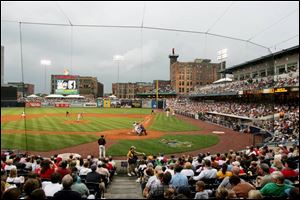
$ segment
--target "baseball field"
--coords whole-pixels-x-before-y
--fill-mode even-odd
[[[56,153],[77,153],[83,155],[93,154],[97,156],[98,152],[97,140],[101,135],[105,135],[107,142],[107,154],[115,156],[124,156],[132,145],[136,146],[138,151],[155,155],[159,153],[171,154],[195,151],[217,145],[220,140],[220,135],[212,134],[212,129],[203,128],[197,124],[177,116],[171,116],[167,117],[164,112],[157,112],[151,116],[151,109],[99,108],[25,108],[26,118],[21,117],[24,108],[1,108],[1,149],[12,149],[37,153],[43,155],[52,155]],[[148,136],[138,136],[132,131],[134,122],[140,122],[147,128]],[[77,117],[78,113],[83,113],[81,119],[77,122]],[[66,117],[66,110],[71,114]]]

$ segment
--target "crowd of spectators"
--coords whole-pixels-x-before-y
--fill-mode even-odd
[[[186,198],[205,199],[246,198],[251,199],[273,197],[294,199],[299,197],[299,144],[289,147],[282,145],[272,148],[265,145],[261,147],[247,147],[242,151],[230,151],[215,154],[201,153],[194,157],[187,155],[166,157],[164,154],[154,155],[141,154],[140,159],[135,163],[132,175],[138,178],[136,182],[141,185],[141,191],[145,198],[162,198],[171,199]],[[115,173],[115,162],[111,157],[100,159],[89,156],[85,159],[71,156],[64,160],[56,154],[49,159],[38,156],[23,154],[16,154],[11,151],[3,151],[1,155],[1,185],[2,199],[15,199],[19,198],[30,199],[43,199],[47,197],[53,199],[86,199],[101,197],[112,180]]]
[[[250,133],[249,124],[272,134],[272,138],[268,142],[281,143],[291,142],[296,143],[299,139],[299,107],[298,103],[288,104],[262,104],[246,103],[212,102],[194,102],[186,99],[182,100],[178,99],[171,99],[167,101],[167,106],[178,114],[180,114],[206,121],[218,124],[222,126],[227,127],[239,132]],[[249,119],[246,123],[240,123],[244,116]],[[233,115],[231,117],[227,115]]]
[[[286,146],[281,145],[272,149],[266,145],[260,148],[258,147],[248,147],[243,151],[234,152],[233,150],[223,154],[219,153],[212,155],[209,153],[204,154],[200,153],[197,157],[187,156],[184,155],[179,157],[172,156],[168,158],[162,154],[155,156],[151,155],[142,157],[138,162],[136,166],[136,171],[139,177],[137,182],[140,183],[142,192],[145,198],[153,199],[158,198],[174,199],[183,198],[208,199],[246,198],[252,199],[272,197],[283,198],[294,198],[299,197],[299,146],[294,146],[288,149]]]
[[[187,99],[182,101],[175,99],[168,99],[167,102],[167,106],[176,111],[181,111],[192,114],[205,113],[210,113],[208,112],[214,113],[234,115],[242,117],[253,118],[259,118],[264,117],[269,115],[273,115],[280,112],[287,105],[276,105],[269,103],[262,104],[256,103],[247,103],[223,102],[200,102],[190,101]],[[276,108],[275,110],[274,105]]]
[[[211,155],[210,153],[200,154],[196,157],[186,156],[182,156],[178,157],[172,156],[168,159],[162,154],[155,156],[144,156],[139,160],[135,170],[139,176],[138,182],[140,183],[143,194],[146,198],[187,198],[206,199],[214,197],[218,199],[231,198],[251,198],[274,197],[296,198],[299,197],[299,146],[295,146],[288,149],[286,146],[280,146],[274,149],[270,149],[267,145],[260,148],[247,147],[246,150],[238,152],[231,150],[228,153]],[[87,198],[90,194],[90,190],[85,183],[91,180],[97,182],[99,187],[102,177],[108,173],[102,172],[101,168],[108,169],[116,163],[110,159],[105,159],[101,161],[92,157],[88,157],[85,161],[81,158],[73,158],[72,156],[67,160],[63,160],[59,157],[54,156],[50,159],[23,154],[17,155],[12,152],[2,152],[1,159],[1,170],[2,174],[1,179],[2,199],[16,199],[21,197],[29,199],[44,199],[48,196],[54,199],[64,199],[69,198],[76,199]],[[105,181],[103,185],[98,188],[105,189]]]
[[[12,151],[3,151],[1,154],[1,187],[2,199],[45,199],[46,197],[50,199],[76,199],[103,198],[107,188],[116,173],[116,164],[112,157],[107,157],[100,159],[89,156],[85,159],[71,155],[70,154],[69,159],[63,160],[60,156],[55,155],[48,159],[39,156],[24,154],[17,154]]]
[[[172,88],[170,85],[166,85],[168,86],[158,88],[158,91],[160,93],[175,93],[177,92],[173,89]],[[154,87],[151,91],[148,92],[151,93],[155,94],[157,91],[156,87],[155,89]]]
[[[253,122],[255,126],[256,125],[274,134],[272,138],[269,142],[282,143],[291,142],[295,143],[295,142],[299,141],[299,106],[295,105],[291,105],[293,106],[284,106],[278,117],[275,117],[271,119],[260,121]]]
[[[299,72],[292,72],[283,74],[280,75],[272,76],[257,78],[250,78],[246,80],[242,80],[230,82],[216,84],[212,84],[204,86],[197,86],[195,87],[193,92],[189,93],[192,94],[218,94],[232,92],[237,93],[238,91],[251,90],[259,90],[272,88],[287,87],[295,86],[299,86]]]

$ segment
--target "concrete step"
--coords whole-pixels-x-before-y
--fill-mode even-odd
[[[136,181],[137,177],[135,176],[130,177],[126,175],[122,174],[117,174],[119,175],[114,176],[113,183],[112,181],[107,191],[107,193],[105,193],[105,198],[108,199],[143,199],[141,188],[139,183],[136,183]]]

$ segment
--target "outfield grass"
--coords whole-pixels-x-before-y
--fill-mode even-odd
[[[99,138],[98,137],[94,135],[82,135],[78,134],[74,135],[68,135],[64,134],[58,135],[46,135],[41,134],[37,135],[27,134],[27,145],[28,149],[27,150],[34,151],[50,151],[77,145],[91,142],[95,141]],[[8,149],[13,149],[26,150],[26,143],[26,139],[25,134],[1,134],[1,148]]]
[[[155,119],[153,123],[150,127],[150,130],[154,130],[166,132],[171,132],[190,131],[195,131],[200,130],[202,129],[198,127],[184,121],[180,120],[173,116],[166,117],[165,113],[160,113],[155,116]]]
[[[71,114],[83,112],[86,113],[92,113],[113,114],[151,114],[151,109],[142,108],[25,108],[26,115],[27,114],[37,114],[58,113],[65,114],[67,110]],[[8,115],[16,115],[21,116],[21,114],[24,110],[24,108],[1,108],[1,116]]]
[[[198,150],[204,148],[209,147],[218,143],[220,139],[214,135],[166,135],[156,139],[140,140],[121,140],[117,143],[112,145],[107,151],[108,155],[117,156],[126,156],[130,147],[135,146],[137,151],[146,153],[146,155],[157,155],[160,153],[168,154],[185,152],[189,151]],[[166,144],[161,142],[161,139],[175,139],[182,142],[188,142],[192,143],[192,147],[171,147]]]
[[[85,132],[96,132],[108,130],[125,129],[132,128],[132,123],[135,121],[141,121],[143,118],[112,118],[108,117],[104,118],[90,117],[84,117],[84,120],[88,120],[88,123],[74,124],[66,124],[65,121],[75,120],[76,119],[68,119],[63,116],[53,116],[47,117],[48,116],[44,117],[36,118],[26,120],[26,130],[47,131],[54,131]],[[25,124],[24,120],[20,120],[16,121],[5,122],[1,123],[1,130],[25,130]]]

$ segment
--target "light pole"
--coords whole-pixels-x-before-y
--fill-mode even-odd
[[[44,67],[44,94],[46,94],[46,78],[47,80],[46,73],[46,66],[50,66],[51,65],[51,61],[49,60],[43,59],[40,61],[41,65],[45,66]]]
[[[116,60],[118,65],[117,74],[117,93],[116,94],[118,95],[115,95],[119,97],[119,69],[120,61],[121,61],[125,58],[121,55],[115,55],[114,57],[113,55],[113,59],[115,62]]]

